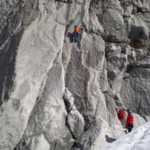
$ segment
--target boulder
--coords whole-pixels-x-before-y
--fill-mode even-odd
[[[85,123],[83,118],[81,114],[76,110],[73,110],[68,114],[67,119],[67,123],[70,130],[74,138],[76,138],[76,139],[82,135],[84,130]]]

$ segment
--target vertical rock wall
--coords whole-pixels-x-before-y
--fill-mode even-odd
[[[116,109],[123,106],[131,109],[135,114],[136,121],[135,126],[142,124],[149,118],[149,68],[150,64],[149,57],[149,52],[150,2],[137,0],[130,1],[120,0],[110,0],[106,1],[100,0],[40,0],[38,1],[14,0],[0,1],[0,100],[0,150],[88,150],[94,150],[101,149],[106,142],[111,142],[125,133],[116,115]],[[77,43],[71,42],[74,25],[83,26],[83,30],[81,38]]]

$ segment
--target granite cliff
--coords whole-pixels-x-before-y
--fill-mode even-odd
[[[1,0],[0,3],[0,133],[1,137],[0,142],[0,150],[92,150],[103,149],[104,144],[124,135],[123,127],[117,117],[116,109],[123,106],[132,110],[135,116],[135,128],[149,120],[150,112],[150,102],[149,98],[150,82],[150,44],[149,40],[150,36],[150,0],[72,0],[68,1],[64,0]],[[73,31],[74,25],[80,26],[84,29],[80,40],[76,43],[70,42],[70,36]]]

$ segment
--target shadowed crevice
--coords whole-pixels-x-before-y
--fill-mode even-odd
[[[117,140],[114,138],[112,138],[107,135],[105,135],[106,140],[108,143],[112,143],[113,142]]]
[[[5,100],[6,102],[9,98],[9,93],[11,90],[13,86],[13,82],[15,74],[15,63],[17,51],[17,48],[20,42],[20,41],[23,31],[21,31],[18,33],[13,37],[11,39],[9,43],[9,46],[7,46],[4,53],[0,54],[0,97],[1,101],[0,102],[0,106]]]

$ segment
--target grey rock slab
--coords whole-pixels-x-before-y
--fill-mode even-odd
[[[68,114],[67,119],[67,123],[70,130],[73,136],[76,138],[80,137],[82,134],[83,133],[85,124],[84,119],[80,113],[76,110],[70,110],[72,111]]]
[[[63,97],[64,99],[67,111],[69,112],[73,109],[76,109],[74,102],[74,100],[73,96],[67,88],[65,88],[65,92]]]
[[[63,71],[62,63],[61,62],[60,56],[59,54],[56,58],[55,62],[48,72],[43,92],[41,94],[31,114],[24,134],[23,137],[18,145],[17,144],[16,150],[21,150],[19,149],[23,148],[31,150],[33,149],[34,145],[36,145],[35,139],[37,139],[39,134],[43,134],[46,140],[44,145],[47,147],[46,141],[48,142],[49,147],[53,149],[55,146],[55,149],[59,150],[60,149],[64,149],[69,150],[72,146],[74,141],[69,130],[66,125],[66,119],[67,113],[66,111],[64,102],[62,97],[63,97],[64,88]]]
[[[137,66],[144,68],[150,68],[150,56],[144,56],[146,57],[142,57],[144,58],[138,61],[137,62]]]
[[[147,121],[150,121],[150,116],[144,116]]]
[[[102,69],[104,58],[104,54],[105,54],[104,50],[105,48],[105,44],[103,40],[100,36],[93,34],[89,34],[89,35],[86,33],[84,31],[82,36],[80,48],[82,51],[82,63],[85,67],[98,70],[99,71],[103,70]]]
[[[40,135],[38,136],[34,138],[33,137],[32,144],[32,150],[49,150],[50,149],[50,145],[49,144],[43,135]]]
[[[127,17],[130,17],[132,14],[134,7],[132,4],[127,3],[123,3],[124,13],[123,15]]]
[[[102,74],[100,80],[100,84],[102,92],[106,92],[110,89],[109,88],[108,78],[107,73],[108,75],[107,64],[105,60],[103,69]]]
[[[124,102],[127,107],[132,109],[135,112],[137,112],[142,115],[149,115],[149,92],[148,92],[150,87],[149,78],[149,69],[148,69],[137,67],[138,68],[133,68],[130,72],[131,77],[123,81],[123,84],[121,92],[121,96]]]
[[[132,2],[136,7],[141,8],[144,12],[144,10],[148,10],[146,11],[150,10],[150,4],[149,0],[132,0]]]
[[[142,13],[137,16],[141,16],[140,17],[144,22],[146,22],[148,27],[150,27],[149,20],[150,22],[150,12],[146,12],[148,13],[143,13],[145,14]]]
[[[104,10],[108,9],[112,9],[119,12],[121,14],[123,14],[123,7],[122,9],[121,4],[119,0],[108,0],[104,2],[103,3],[103,8]]]
[[[99,18],[97,16],[97,10],[95,10],[95,7],[93,7],[95,4],[94,2],[91,1],[87,2],[85,6],[82,8],[85,9],[84,16],[83,14],[82,21],[85,27],[88,31],[91,31],[95,33],[102,32],[104,32],[104,30],[100,22],[99,23]],[[101,8],[98,8],[98,10],[99,12]],[[96,6],[99,6],[99,3],[98,5],[96,4]],[[97,2],[100,3],[102,2]]]
[[[139,16],[133,15],[130,19],[129,17],[128,24],[128,28],[127,28],[129,32],[129,38],[132,39],[140,39],[138,38],[143,39],[149,39],[149,28],[146,22]]]
[[[118,46],[114,44],[112,45],[108,45],[106,48],[106,53],[107,69],[108,70],[107,77],[108,75],[108,80],[110,87],[114,92],[119,93],[121,89],[122,84],[122,80],[125,69],[126,71],[127,63],[127,57],[128,47],[120,46]]]
[[[136,128],[146,123],[146,120],[144,118],[137,114],[133,114],[135,119],[134,124],[134,128]]]
[[[104,12],[103,17],[103,21],[102,19],[103,23],[103,26],[106,31],[110,34],[120,35],[125,34],[125,25],[124,20],[121,14],[117,11],[113,9],[108,9]]]
[[[10,97],[10,101],[8,103],[4,103],[1,108],[4,110],[0,117],[2,124],[0,124],[0,132],[3,138],[1,138],[0,142],[0,146],[10,146],[12,150],[17,143],[18,143],[22,136],[27,125],[30,114],[35,104],[36,100],[39,95],[41,88],[43,81],[44,83],[45,76],[47,72],[52,66],[55,58],[61,46],[58,46],[57,41],[61,41],[63,37],[55,35],[60,34],[60,30],[62,31],[61,35],[65,34],[64,33],[64,26],[58,26],[58,24],[54,23],[51,24],[51,28],[48,28],[50,19],[45,22],[41,22],[37,19],[30,25],[24,33],[21,40],[18,50],[16,61],[15,71],[16,75],[14,79],[15,84],[14,89],[11,93]],[[20,102],[19,108],[15,106],[16,100]],[[53,29],[54,33],[53,38],[50,34]],[[56,39],[56,42],[52,41]],[[17,108],[17,112],[16,109]]]

